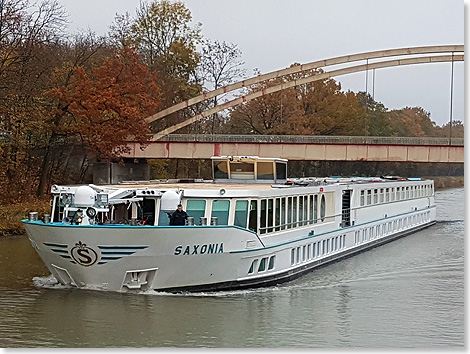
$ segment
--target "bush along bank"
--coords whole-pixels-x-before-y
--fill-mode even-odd
[[[13,236],[22,235],[26,232],[21,221],[21,220],[29,218],[29,212],[36,211],[41,215],[45,213],[50,213],[50,199],[39,199],[26,202],[0,205],[0,236]]]

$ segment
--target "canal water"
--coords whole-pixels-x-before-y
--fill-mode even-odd
[[[312,272],[292,282],[270,288],[209,294],[176,295],[164,294],[136,295],[58,288],[49,285],[48,273],[26,237],[0,239],[0,347],[147,347],[292,348],[464,348],[464,188],[436,191],[436,201],[438,208],[438,223],[430,228]]]

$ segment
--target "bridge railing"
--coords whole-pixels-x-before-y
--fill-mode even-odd
[[[315,144],[357,144],[380,145],[441,145],[464,146],[464,138],[456,138],[420,137],[387,137],[365,136],[329,136],[307,135],[235,135],[183,134],[170,134],[168,135],[154,135],[155,139],[161,142],[199,142],[222,143],[270,143]]]

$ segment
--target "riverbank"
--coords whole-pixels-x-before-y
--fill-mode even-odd
[[[0,237],[19,236],[24,235],[25,231],[21,219],[28,219],[29,212],[33,211],[37,211],[41,216],[45,213],[50,213],[50,199],[44,199],[42,200],[36,200],[28,202],[5,205],[0,205]],[[435,185],[435,189],[459,188],[464,186],[464,176],[434,176],[430,177],[422,177],[434,180]]]
[[[440,189],[455,188],[464,187],[464,176],[433,176],[429,177],[423,177],[423,179],[430,179],[434,181],[435,189]]]

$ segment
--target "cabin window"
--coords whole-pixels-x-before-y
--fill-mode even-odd
[[[286,221],[286,198],[281,198],[281,229],[284,230],[286,226],[285,227]]]
[[[293,227],[297,227],[297,222],[298,218],[297,211],[297,197],[293,197],[293,218],[292,223],[293,221]]]
[[[372,203],[372,190],[367,190],[367,205],[373,204]]]
[[[315,258],[316,254],[316,243],[313,243],[312,246],[312,258]]]
[[[214,178],[217,179],[228,179],[228,162],[226,161],[214,161],[213,164],[213,170]]]
[[[235,210],[234,225],[239,227],[246,228],[247,223],[248,211],[248,201],[246,200],[237,200],[236,203]]]
[[[249,229],[255,232],[257,232],[258,224],[257,205],[257,201],[256,200],[252,200],[250,204],[249,224]]]
[[[314,221],[314,202],[313,195],[310,195],[309,198],[309,224],[312,224]]]
[[[212,204],[212,212],[211,217],[217,217],[218,219],[218,225],[228,225],[228,218],[229,214],[230,202],[229,200],[214,200]]]
[[[274,214],[273,199],[268,199],[268,225],[269,227],[268,232],[272,232],[273,230]]]
[[[254,172],[254,163],[234,162],[233,161],[230,165],[230,178],[233,179],[255,179]]]
[[[310,259],[311,248],[311,244],[308,244],[307,247],[307,259]]]
[[[390,193],[389,188],[386,188],[385,201],[388,202],[390,201]]]
[[[280,198],[276,198],[275,201],[275,226],[276,226],[275,230],[278,231],[280,230],[281,216],[281,207]]]
[[[288,201],[287,216],[287,224],[288,228],[292,228],[292,197],[288,197]]]
[[[187,201],[186,212],[189,217],[194,217],[195,223],[195,224],[199,224],[199,222],[200,218],[205,216],[206,200],[189,200]],[[160,221],[158,225],[161,225]]]
[[[307,225],[308,223],[308,196],[304,196],[303,198],[304,200],[303,207],[304,205],[303,212],[303,225]]]
[[[326,210],[326,205],[325,196],[323,195],[321,196],[320,209],[320,213],[321,221],[323,222],[325,220]]]
[[[287,164],[278,162],[276,162],[276,179],[286,179],[287,177]]]
[[[248,272],[248,274],[250,274],[254,272],[254,270],[256,267],[258,260],[256,259],[252,261],[250,268]]]
[[[275,259],[276,256],[274,255],[275,256],[271,256],[269,259],[268,270],[274,269]]]
[[[381,189],[380,190],[379,202],[382,203],[384,202],[384,190],[383,188]]]
[[[291,265],[294,265],[295,263],[295,248],[291,249]]]
[[[304,213],[304,201],[303,196],[299,196],[299,226],[302,226],[304,218],[303,219]]]
[[[260,214],[260,233],[263,234],[267,232],[266,225],[267,218],[266,215],[267,205],[267,201],[266,199],[262,199],[261,201]]]
[[[360,205],[363,206],[365,205],[365,191],[363,190],[361,190],[360,195]]]
[[[374,204],[377,204],[378,202],[378,190],[376,189],[374,189]]]
[[[314,223],[317,223],[318,215],[318,197],[316,194],[314,197]]]
[[[258,267],[258,272],[261,272],[266,270],[266,267],[267,257],[263,258],[262,258],[260,262],[259,269]]]
[[[395,200],[395,190],[396,189],[392,188],[390,190],[391,195],[390,193],[390,200],[393,201]]]
[[[302,249],[302,261],[304,262],[306,259],[306,245],[304,245]]]
[[[273,169],[274,167],[272,162],[258,162],[257,165],[257,179],[260,180],[274,180],[274,171]]]

